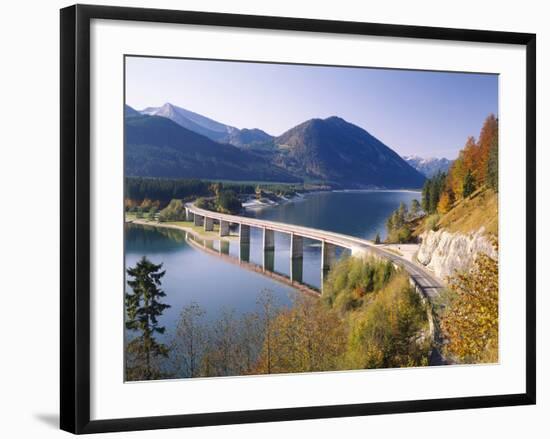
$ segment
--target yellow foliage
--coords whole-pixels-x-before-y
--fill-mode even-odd
[[[448,191],[445,191],[440,198],[437,209],[439,214],[443,215],[444,214],[448,212],[451,208],[452,204],[452,200],[450,195]]]
[[[441,327],[444,335],[447,339],[446,353],[462,362],[470,363],[493,362],[498,362],[498,262],[484,254],[477,257],[475,266],[470,272],[458,274],[450,280],[451,289],[454,293],[450,304],[444,314],[441,323]]]

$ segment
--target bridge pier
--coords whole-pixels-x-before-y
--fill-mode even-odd
[[[242,224],[240,224],[239,227],[239,240],[241,245],[245,244],[248,245],[250,244],[250,226]]]
[[[322,252],[321,261],[321,270],[330,270],[336,261],[336,246],[323,241],[322,246],[321,254]]]
[[[213,218],[207,217],[205,217],[204,220],[204,231],[213,231],[213,228],[214,222]]]
[[[219,236],[221,237],[228,236],[230,233],[229,226],[229,222],[221,220],[220,221]]]
[[[189,221],[194,222],[194,214],[189,208],[185,208],[186,214],[186,221]]]
[[[303,237],[294,233],[291,233],[290,253],[291,259],[303,259]]]
[[[194,225],[199,227],[204,225],[204,217],[196,214],[194,214]]]
[[[274,232],[273,230],[268,229],[264,227],[263,230],[263,248],[264,252],[267,251],[274,250],[275,247]]]
[[[301,258],[297,258],[295,259],[291,259],[290,262],[290,278],[292,282],[302,283],[303,281],[303,259]]]

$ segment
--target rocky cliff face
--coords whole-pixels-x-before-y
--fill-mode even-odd
[[[451,233],[443,229],[436,231],[428,231],[421,235],[422,243],[419,249],[417,256],[418,261],[430,269],[434,271],[435,275],[442,279],[445,279],[456,271],[461,271],[468,270],[472,265],[478,253],[487,253],[491,258],[498,259],[498,253],[488,238],[483,227],[476,232],[469,234]]]

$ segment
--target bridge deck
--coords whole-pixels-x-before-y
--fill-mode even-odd
[[[189,212],[197,215],[231,223],[249,226],[259,228],[263,228],[289,234],[296,234],[311,239],[321,241],[341,247],[360,252],[370,253],[376,256],[390,260],[395,263],[402,266],[409,274],[411,278],[422,291],[425,296],[431,299],[437,295],[443,287],[443,283],[425,268],[413,263],[398,255],[385,250],[375,245],[372,241],[334,232],[301,226],[272,221],[220,213],[198,208],[191,203],[185,204]]]

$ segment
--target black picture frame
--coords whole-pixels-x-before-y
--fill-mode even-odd
[[[446,410],[536,404],[536,329],[535,313],[536,291],[535,164],[536,150],[536,34],[337,21],[136,8],[76,5],[62,9],[60,13],[60,70],[61,106],[60,115],[61,147],[61,231],[61,276],[60,427],[75,434],[276,421]],[[527,271],[526,298],[526,392],[515,394],[341,405],[144,417],[137,418],[90,420],[90,156],[90,23],[92,19],[121,20],[296,31],[444,40],[522,45],[526,47],[526,116],[527,190],[526,267]]]

